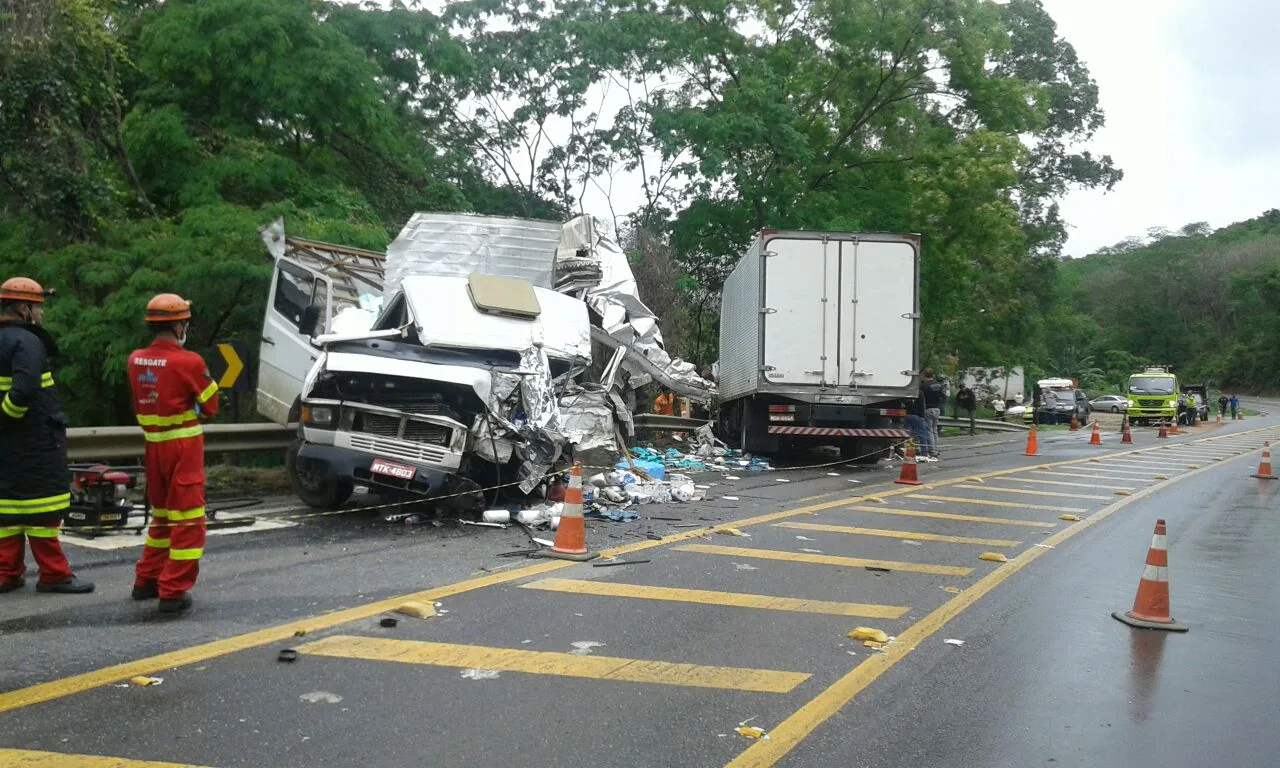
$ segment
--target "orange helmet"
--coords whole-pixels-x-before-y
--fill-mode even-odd
[[[0,284],[0,300],[17,301],[35,303],[45,303],[45,293],[41,285],[32,279],[24,277],[13,277]]]
[[[172,293],[158,294],[147,303],[145,316],[146,322],[152,323],[176,322],[190,319],[192,317],[190,309],[191,303],[180,296]]]

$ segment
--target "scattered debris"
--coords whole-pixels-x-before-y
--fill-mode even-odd
[[[318,703],[335,704],[343,701],[343,697],[339,695],[323,691],[315,691],[300,695],[300,700],[304,702],[313,704]]]
[[[918,541],[907,539],[900,539],[900,543],[908,545],[918,546],[922,546],[922,543]]]
[[[422,619],[434,617],[438,614],[434,606],[419,602],[407,602],[402,604],[395,609],[395,613]]]
[[[460,671],[460,675],[462,679],[479,681],[484,680],[491,680],[499,678],[499,670],[475,668],[469,668]]]
[[[722,497],[724,500],[733,501],[739,501],[739,497],[735,496],[729,496],[727,495]]]
[[[752,565],[747,563],[734,563],[735,568],[740,571],[752,571],[759,570],[758,567]]]
[[[882,572],[887,573],[892,572],[890,568],[874,566],[864,566],[865,570],[875,572]]]
[[[965,644],[965,640],[953,639],[944,639],[944,643],[959,647]]]
[[[841,475],[840,473],[836,472],[830,472],[826,475],[832,477],[840,477]]]
[[[885,648],[885,643],[880,642],[871,640],[863,641],[863,645],[869,648],[879,650]]]
[[[816,554],[822,554],[822,550],[814,549],[804,548],[800,550],[805,553]]]
[[[775,478],[776,482],[783,483],[789,483],[790,481],[789,479],[783,478]]]
[[[394,628],[399,624],[398,619],[391,617],[383,617],[380,621],[380,626],[384,628]]]
[[[281,662],[290,663],[294,662],[298,659],[299,655],[297,651],[293,649],[281,649],[277,655],[277,661]]]
[[[886,504],[889,502],[882,497],[873,495],[863,497],[863,501],[865,501],[880,504]]]
[[[1131,491],[1123,489],[1118,489],[1114,491],[1114,495],[1121,496],[1131,496]]]
[[[963,591],[961,588],[954,586],[946,585],[948,586],[942,586],[941,589],[946,592],[953,594],[957,594]]]
[[[796,535],[795,538],[802,541],[814,541],[815,539],[806,536],[800,535]]]
[[[1060,520],[1072,522],[1076,522],[1081,521],[1082,518],[1076,515],[1072,514],[1063,514],[1058,517],[1059,521]]]
[[[304,637],[308,632],[304,629],[298,629],[293,634],[294,637]]]
[[[758,740],[763,739],[767,740],[770,738],[765,730],[756,726],[740,726],[734,729],[738,734],[753,740]]]
[[[163,678],[146,676],[137,676],[130,679],[130,683],[136,686],[144,687],[163,684]]]
[[[979,560],[1001,563],[1009,562],[1007,556],[1002,553],[994,552],[985,552],[979,555]]]
[[[490,527],[494,528],[505,529],[509,527],[508,525],[501,523],[493,522],[460,520],[459,522],[463,525],[483,527]]]
[[[750,535],[734,527],[723,527],[715,529],[715,533],[739,537],[750,537]]]
[[[575,655],[587,655],[591,654],[594,648],[605,647],[605,643],[596,641],[576,641],[571,643],[572,649],[569,653]]]
[[[1042,543],[1036,543],[1034,546],[1039,548],[1052,549],[1055,547],[1053,545],[1049,545]]]
[[[872,641],[880,643],[887,643],[889,638],[886,633],[879,629],[864,627],[858,627],[848,633],[848,637],[854,640],[861,641]]]
[[[728,475],[723,479],[733,481],[740,480],[741,478],[737,476],[729,475]]]
[[[593,562],[593,567],[608,567],[625,565],[651,563],[651,559],[621,560],[613,560]]]

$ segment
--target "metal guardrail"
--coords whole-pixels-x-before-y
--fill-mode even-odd
[[[976,430],[982,431],[1005,432],[1028,432],[1030,428],[1022,424],[986,419],[975,419],[973,423]],[[968,418],[954,418],[942,416],[938,420],[940,426],[963,428],[967,429],[971,424]]]
[[[145,453],[145,444],[141,427],[106,427],[74,428],[68,430],[68,456],[71,461],[106,460],[140,457]],[[296,425],[282,426],[273,423],[253,424],[208,424],[204,426],[205,447],[206,453],[224,453],[283,449],[289,446],[297,432]]]

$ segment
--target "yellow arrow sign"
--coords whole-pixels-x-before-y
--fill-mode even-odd
[[[234,387],[245,367],[244,362],[231,343],[219,343],[217,347],[226,364],[226,368],[218,383],[219,389],[230,389]]]

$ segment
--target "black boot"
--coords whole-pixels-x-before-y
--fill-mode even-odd
[[[157,598],[159,595],[158,585],[154,583],[144,585],[136,585],[132,588],[131,597],[134,600],[145,600]]]
[[[158,609],[160,613],[173,614],[183,613],[189,609],[193,603],[192,597],[188,594],[184,593],[180,598],[159,599]]]
[[[94,592],[95,586],[93,583],[78,579],[73,576],[63,581],[53,583],[37,582],[37,592],[46,593],[75,594],[82,594]]]
[[[25,579],[21,577],[16,577],[16,578],[0,583],[0,593],[5,593],[22,588],[25,584]]]

